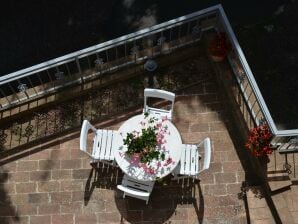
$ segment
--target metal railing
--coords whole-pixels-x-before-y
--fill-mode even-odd
[[[259,125],[265,122],[267,123],[271,131],[274,136],[272,143],[273,145],[282,146],[289,143],[294,138],[298,137],[298,129],[286,130],[278,130],[274,121],[273,120],[268,108],[260,91],[254,77],[241,48],[232,28],[223,9],[221,5],[219,5],[218,8],[219,9],[217,31],[224,31],[229,39],[232,46],[233,51],[229,54],[229,61],[232,68],[244,101],[249,111],[251,116],[254,121],[255,125]],[[298,148],[294,149],[292,143],[290,149],[293,151],[298,150]]]
[[[199,41],[203,32],[212,29],[225,32],[232,46],[233,50],[229,57],[229,61],[233,70],[244,101],[248,108],[251,116],[255,125],[259,125],[261,122],[266,121],[276,139],[287,139],[293,136],[298,136],[298,129],[292,130],[278,130],[271,116],[240,46],[224,11],[221,5],[217,5],[200,11],[184,16],[120,37],[55,59],[0,77],[0,112],[29,102],[48,95],[54,94],[64,88],[98,79],[103,74],[108,73],[133,65],[140,63],[149,58],[153,58],[161,54],[167,54],[183,46]]]
[[[90,47],[46,62],[0,77],[0,112],[30,101],[56,92],[63,88],[73,85],[89,81],[96,78],[105,73],[112,72],[127,66],[139,63],[148,58],[152,58],[163,53],[168,53],[178,48],[194,42],[200,40],[202,31],[213,28],[217,18],[218,10],[216,6],[171,20],[167,22],[126,35],[107,42]]]

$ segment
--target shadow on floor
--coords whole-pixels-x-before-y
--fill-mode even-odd
[[[179,216],[183,216],[186,214],[180,214],[182,211],[177,210],[177,206],[193,206],[197,216],[198,223],[203,223],[204,213],[204,200],[201,188],[199,182],[179,183],[175,181],[171,181],[171,177],[167,177],[161,180],[156,182],[151,197],[147,206],[144,201],[130,197],[123,198],[123,193],[117,189],[117,185],[122,183],[121,182],[123,175],[120,169],[101,163],[92,164],[92,168],[90,171],[88,179],[85,186],[84,203],[87,207],[95,189],[98,188],[114,190],[114,202],[121,216],[121,223],[129,222],[130,223],[136,223],[145,221],[155,223],[163,223],[167,222],[171,223],[171,218]]]
[[[6,185],[4,184],[8,181],[9,177],[9,174],[2,168],[0,168],[0,223],[2,224],[17,223],[21,221],[19,217],[15,207],[12,203],[10,199],[7,191],[5,188]]]

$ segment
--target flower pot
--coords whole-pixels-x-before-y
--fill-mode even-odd
[[[225,58],[225,56],[222,56],[210,55],[211,59],[215,62],[222,62]]]

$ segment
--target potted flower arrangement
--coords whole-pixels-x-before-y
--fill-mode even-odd
[[[165,142],[164,136],[167,132],[167,127],[162,125],[162,123],[166,118],[159,122],[157,118],[151,117],[148,119],[148,123],[145,122],[141,122],[142,128],[141,132],[134,131],[131,133],[127,133],[126,138],[123,139],[124,145],[127,145],[126,155],[136,158],[137,157],[141,163],[148,164],[154,159],[164,161],[165,157],[164,151],[158,147]],[[145,113],[145,118],[147,118],[149,114]]]
[[[272,138],[272,135],[269,129],[267,124],[264,124],[251,129],[249,132],[249,134],[247,142],[245,145],[246,148],[251,151],[254,156],[259,157],[263,157],[267,155],[272,153],[272,150],[269,145]]]
[[[208,52],[210,56],[215,62],[219,62],[223,61],[230,51],[231,50],[231,46],[226,37],[226,34],[223,32],[221,32],[215,36],[211,41],[208,47]]]

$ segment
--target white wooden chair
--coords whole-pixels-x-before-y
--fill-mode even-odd
[[[209,168],[211,159],[211,145],[210,138],[205,138],[204,140],[197,145],[189,144],[183,144],[182,153],[180,162],[176,168],[175,168],[173,173],[174,175],[173,180],[176,180],[183,179],[186,177],[192,177],[194,182],[194,179],[199,179],[198,174],[205,170]],[[202,160],[202,155],[199,154],[203,151],[204,153],[203,159]]]
[[[116,136],[118,133],[117,131],[101,129],[96,129],[93,125],[92,126],[88,120],[84,120],[82,126],[80,136],[80,150],[82,151],[92,158],[92,159],[91,163],[95,162],[100,161],[104,163],[108,163],[110,165],[115,165],[114,161],[113,142],[115,140]],[[89,130],[93,130],[93,144],[92,148],[88,146],[88,134]]]
[[[154,89],[146,88],[144,91],[144,112],[148,112],[149,114],[153,114],[159,116],[167,116],[168,119],[172,121],[174,104],[175,99],[175,95],[174,93],[163,90],[158,89]],[[170,110],[161,109],[152,107],[149,107],[147,104],[148,98],[150,98],[150,97],[154,98],[158,98],[166,100],[171,102],[171,105]]]
[[[129,177],[125,174],[123,177],[122,184],[117,186],[118,189],[124,192],[123,197],[124,199],[126,195],[146,201],[146,204],[148,204],[150,194],[151,194],[155,181],[140,181],[133,179]]]

